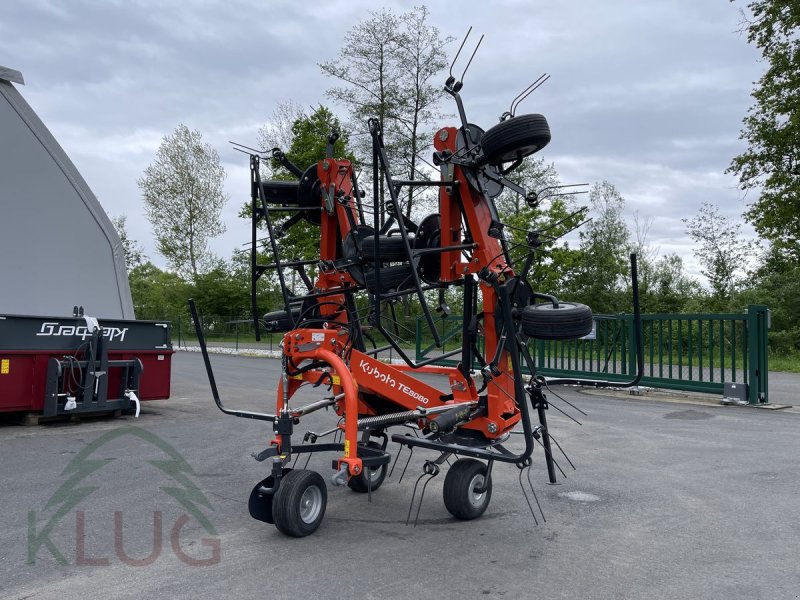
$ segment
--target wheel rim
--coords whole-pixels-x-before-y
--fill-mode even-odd
[[[478,474],[471,479],[468,489],[468,499],[471,505],[477,508],[482,505],[487,495],[486,491],[479,493],[476,490],[484,487],[485,481],[484,475]]]
[[[366,470],[366,475],[369,481],[373,483],[380,479],[381,474],[382,466],[377,467],[371,467]]]
[[[300,500],[300,517],[303,522],[309,524],[314,522],[318,517],[321,511],[322,505],[322,493],[319,487],[312,485],[305,490]]]

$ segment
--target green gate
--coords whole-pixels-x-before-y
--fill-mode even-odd
[[[768,404],[767,334],[769,326],[769,311],[765,305],[751,305],[742,313],[696,314],[642,314],[644,370],[641,386],[722,394],[726,383],[746,384],[748,404]],[[563,341],[530,340],[529,347],[540,374],[552,377],[590,378],[624,382],[631,379],[636,372],[636,352],[633,314],[595,315],[595,325],[591,334],[582,339]],[[445,346],[438,349],[424,340],[422,322],[417,320],[417,359],[430,358],[438,351],[450,350],[460,345],[461,317],[449,317],[441,322]],[[441,360],[440,364],[456,364],[454,360]]]

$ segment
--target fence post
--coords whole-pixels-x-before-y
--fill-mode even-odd
[[[768,334],[770,317],[768,307],[764,305],[748,305],[746,310],[748,367],[748,403],[752,405],[768,404]]]
[[[627,345],[628,361],[628,376],[634,376],[637,372],[637,362],[638,348],[636,348],[635,326],[636,327],[634,316],[625,314],[623,317],[627,322],[628,326],[627,331],[627,336],[628,340]],[[642,340],[645,338],[642,335]]]

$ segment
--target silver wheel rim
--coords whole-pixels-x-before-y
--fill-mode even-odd
[[[309,524],[314,522],[318,517],[321,511],[322,505],[322,493],[319,487],[312,485],[305,490],[300,500],[300,517],[303,522]]]
[[[476,474],[471,480],[468,487],[468,499],[471,505],[477,508],[481,506],[486,496],[486,492],[478,493],[475,489],[482,489],[485,483],[484,475]]]
[[[369,481],[373,483],[379,480],[381,475],[382,466],[377,467],[373,467],[366,470],[366,475]]]

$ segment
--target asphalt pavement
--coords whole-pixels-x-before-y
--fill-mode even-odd
[[[554,390],[588,414],[582,416],[550,394],[551,402],[581,420],[580,427],[554,409],[550,410],[551,430],[577,468],[574,472],[560,455],[555,456],[568,476],[548,486],[542,453],[536,452],[532,480],[547,521],[536,525],[520,490],[518,469],[507,464],[494,467],[492,502],[482,518],[468,522],[453,520],[441,501],[444,473],[429,483],[416,527],[405,524],[414,484],[429,453],[415,452],[403,481],[398,483],[400,467],[371,498],[328,483],[328,510],[320,529],[309,538],[293,539],[248,516],[247,501],[251,487],[266,475],[265,466],[250,457],[269,443],[268,424],[222,415],[212,403],[199,354],[180,352],[173,357],[173,398],[144,404],[141,417],[106,418],[32,426],[0,421],[0,597],[17,599],[158,598],[502,598],[800,599],[800,463],[798,459],[800,408],[769,410],[587,394],[573,388]],[[271,410],[280,364],[273,359],[213,356],[216,373],[226,404],[247,409]],[[335,414],[320,411],[303,419],[300,429],[323,430],[336,424]],[[308,466],[330,479],[332,455],[314,455]]]

